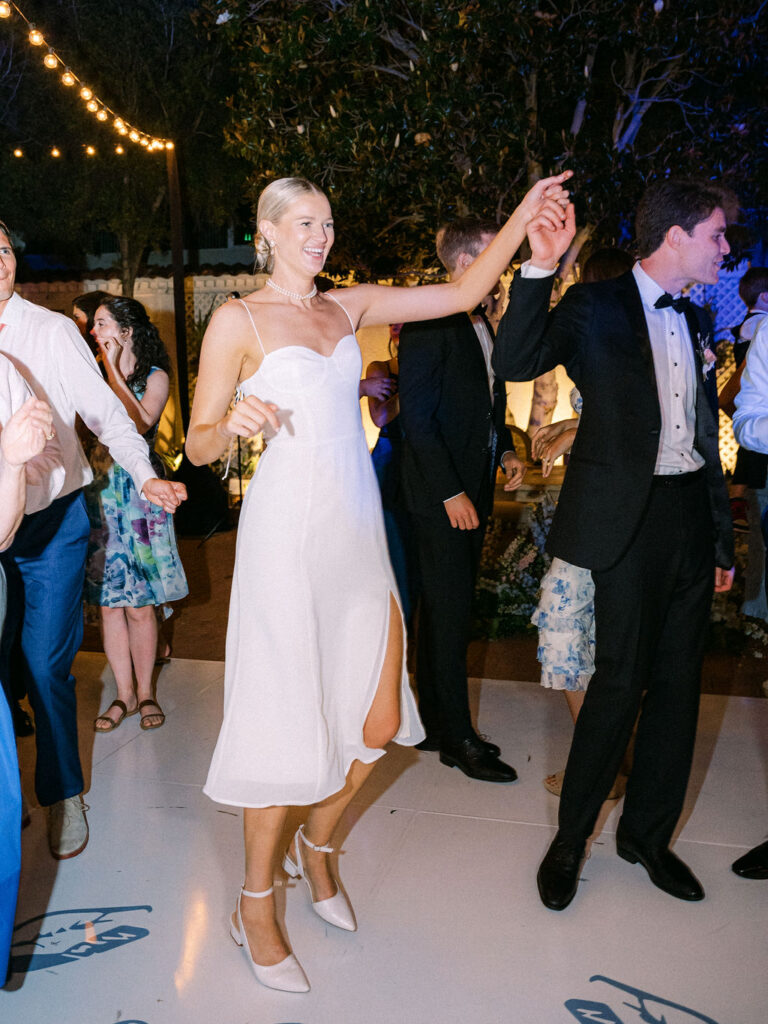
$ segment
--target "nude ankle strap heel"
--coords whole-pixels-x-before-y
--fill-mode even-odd
[[[241,915],[241,900],[243,896],[251,898],[265,898],[273,894],[273,886],[266,891],[256,892],[241,888],[237,896],[236,911],[236,921],[230,921],[230,933],[236,944],[242,947],[247,960],[257,980],[266,987],[287,992],[309,992],[310,986],[304,971],[294,955],[290,954],[276,965],[258,965],[253,959]]]
[[[332,897],[319,901],[312,901],[312,907],[316,914],[328,923],[347,931],[357,931],[357,926],[354,911],[336,879],[337,891]],[[283,861],[283,867],[287,874],[294,878],[304,878],[312,898],[312,889],[303,864],[300,845],[305,845],[316,852],[333,853],[335,848],[328,846],[317,846],[305,838],[302,824],[294,835],[295,860],[286,852]]]

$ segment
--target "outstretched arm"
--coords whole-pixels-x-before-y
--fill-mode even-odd
[[[529,224],[535,219],[541,230],[545,224],[554,232],[560,227],[567,216],[567,192],[561,184],[573,175],[567,171],[558,175],[541,180],[530,190],[491,243],[466,270],[457,281],[413,288],[401,288],[371,285],[359,285],[344,291],[343,302],[351,317],[358,327],[376,324],[430,320],[473,309],[490,291],[505,271],[524,238]]]
[[[536,218],[529,224],[528,235],[532,253],[531,259],[513,279],[509,293],[509,303],[498,329],[493,357],[494,370],[499,377],[506,380],[530,381],[560,364],[568,365],[573,357],[575,341],[582,323],[589,314],[589,303],[584,301],[584,289],[570,288],[553,315],[548,315],[553,279],[553,273],[559,259],[569,246],[575,232],[574,208],[569,203],[563,222],[553,230],[547,222]]]

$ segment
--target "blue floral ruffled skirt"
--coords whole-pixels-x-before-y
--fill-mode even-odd
[[[594,671],[595,626],[594,621],[594,584],[589,570],[568,563],[558,558],[554,558],[549,569],[542,580],[539,604],[531,620],[539,631],[538,659],[541,664],[541,685],[549,688],[573,691],[585,691]]]

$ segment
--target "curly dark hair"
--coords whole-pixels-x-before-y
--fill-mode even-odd
[[[145,387],[150,370],[153,366],[161,369],[170,375],[171,365],[167,352],[156,327],[150,320],[143,305],[135,299],[121,296],[115,296],[101,304],[112,315],[120,328],[126,329],[133,328],[132,342],[136,365],[126,382],[130,388]]]

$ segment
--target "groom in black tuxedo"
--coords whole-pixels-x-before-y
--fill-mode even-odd
[[[440,761],[482,781],[514,782],[516,771],[499,759],[499,747],[480,738],[470,720],[466,664],[472,598],[487,520],[492,508],[496,470],[500,464],[507,476],[506,490],[518,487],[525,469],[516,455],[505,421],[506,395],[503,383],[496,379],[491,366],[493,330],[480,310],[435,320],[402,325],[399,346],[400,413],[404,436],[402,471],[403,492],[416,532],[421,580],[421,600],[418,624],[416,678],[420,712],[427,734],[419,749],[440,750]],[[456,280],[495,237],[498,225],[466,218],[445,225],[437,233],[437,253],[452,280]]]
[[[683,805],[694,748],[704,643],[713,588],[727,591],[732,581],[733,544],[728,498],[720,467],[712,326],[707,315],[679,294],[690,282],[715,283],[727,247],[724,192],[709,183],[665,180],[648,187],[635,218],[639,261],[629,273],[609,281],[571,287],[552,312],[548,313],[553,272],[575,231],[572,206],[562,230],[550,231],[533,223],[529,229],[532,259],[513,280],[508,308],[499,328],[494,359],[497,374],[511,380],[530,380],[562,363],[583,396],[583,413],[548,542],[550,554],[591,570],[595,586],[596,669],[575,727],[560,800],[559,829],[541,865],[537,879],[542,900],[550,909],[563,910],[575,895],[584,848],[617,772],[640,708],[634,760],[616,840],[619,856],[645,867],[654,885],[679,898],[696,901],[705,895],[696,877],[668,848]]]

